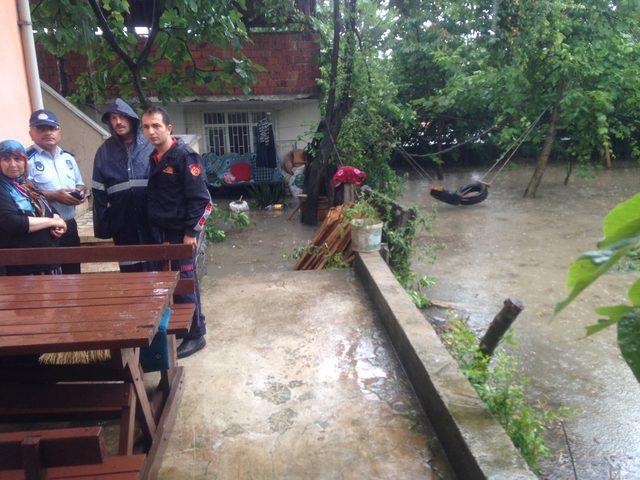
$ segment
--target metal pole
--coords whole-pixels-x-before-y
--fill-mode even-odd
[[[20,27],[29,89],[32,110],[43,109],[43,104],[35,46],[29,4],[29,0],[17,0],[18,18],[18,23]]]

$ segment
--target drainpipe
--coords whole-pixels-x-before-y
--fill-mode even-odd
[[[29,4],[29,0],[17,0],[18,18],[18,22],[21,31],[22,43],[25,60],[28,83],[32,110],[43,109],[43,104],[35,46]]]

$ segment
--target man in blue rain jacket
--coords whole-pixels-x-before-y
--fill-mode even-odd
[[[113,135],[103,143],[96,152],[92,180],[92,186],[94,198],[93,209],[94,236],[104,239],[113,238],[115,245],[131,245],[159,243],[160,239],[158,232],[149,225],[147,214],[147,185],[149,173],[149,158],[154,148],[145,138],[139,127],[139,118],[131,106],[118,97],[115,102],[106,106],[102,119]],[[152,270],[155,266],[142,262],[120,262],[121,272],[131,272]]]

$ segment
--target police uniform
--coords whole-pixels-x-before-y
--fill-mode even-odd
[[[159,229],[163,242],[181,245],[185,234],[192,237],[199,236],[212,209],[211,199],[206,182],[206,175],[199,155],[180,140],[174,139],[174,144],[159,160],[157,151],[150,157],[150,169],[147,189],[148,203],[148,215],[150,223]],[[199,286],[195,269],[196,250],[192,259],[179,261],[180,278],[195,279],[195,291],[193,295],[180,296],[175,303],[194,303],[196,306],[190,330],[185,340],[194,340],[202,338],[206,332],[205,318],[201,311]]]
[[[44,192],[65,189],[76,190],[76,185],[84,185],[80,171],[73,155],[57,146],[53,156],[47,151],[36,145],[31,145],[27,151],[28,161],[28,180],[38,189]],[[80,242],[75,217],[75,206],[63,204],[52,200],[50,204],[67,223],[67,231],[60,239],[59,246],[79,246]],[[63,265],[63,273],[81,273],[79,264]]]

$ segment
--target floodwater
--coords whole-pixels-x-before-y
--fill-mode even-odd
[[[526,306],[513,327],[520,345],[519,355],[524,375],[530,379],[527,389],[528,397],[551,408],[565,407],[571,410],[565,420],[566,440],[559,424],[547,434],[552,457],[543,464],[543,477],[551,479],[574,479],[567,443],[571,446],[578,479],[640,479],[640,386],[620,356],[613,328],[585,339],[585,327],[596,322],[595,306],[624,302],[627,288],[638,275],[615,272],[601,279],[556,318],[552,318],[554,305],[566,295],[565,285],[568,266],[581,252],[593,249],[601,235],[602,218],[610,208],[638,191],[640,175],[637,165],[599,172],[594,179],[588,180],[573,176],[568,186],[563,186],[565,168],[554,166],[548,169],[535,199],[523,199],[522,194],[534,169],[525,167],[504,171],[491,188],[489,199],[477,206],[455,207],[437,202],[429,196],[429,181],[410,178],[401,201],[407,205],[415,204],[428,213],[436,202],[437,210],[434,233],[422,235],[418,243],[432,246],[442,244],[434,262],[419,252],[413,260],[414,271],[438,280],[428,295],[435,300],[456,304],[469,319],[469,325],[478,333],[482,333],[508,297],[518,298]],[[476,172],[464,171],[448,175],[444,185],[451,190],[469,182]]]

